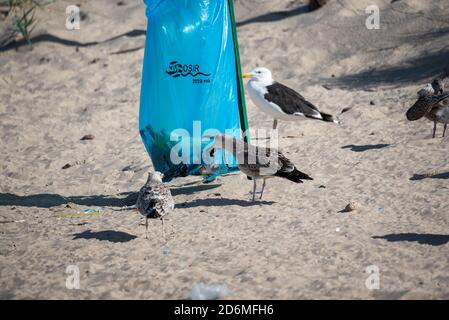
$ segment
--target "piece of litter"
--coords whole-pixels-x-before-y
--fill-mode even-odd
[[[339,232],[340,230],[341,229],[337,227],[336,230],[336,232]]]
[[[169,250],[167,245],[164,245],[163,250],[163,254],[164,256],[168,256],[169,254]]]
[[[342,114],[352,109],[352,107],[347,107],[342,109],[340,114]]]
[[[88,135],[84,135],[80,140],[93,140],[95,138],[94,135],[90,134],[86,134]]]
[[[3,220],[5,221],[0,221],[0,223],[4,224],[9,223],[21,223],[26,221],[24,220]]]
[[[360,206],[354,201],[350,201],[343,210],[339,211],[342,212],[349,212],[354,211],[360,209]]]
[[[226,284],[207,284],[200,282],[195,285],[192,289],[189,296],[190,300],[214,300],[219,299],[223,297],[229,293]]]
[[[100,208],[95,209],[87,208],[83,210],[83,211],[75,213],[58,212],[54,213],[55,216],[68,217],[74,217],[93,216],[102,214]]]

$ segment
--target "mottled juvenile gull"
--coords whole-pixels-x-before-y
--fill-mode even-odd
[[[164,219],[174,208],[174,202],[169,188],[162,183],[162,173],[156,171],[149,174],[148,179],[145,185],[140,189],[136,205],[138,211],[145,217],[146,237],[148,239],[148,218],[160,218],[162,222],[163,237],[165,238]]]
[[[407,111],[406,116],[409,121],[415,121],[425,116],[429,120],[434,122],[433,135],[431,136],[435,139],[437,123],[441,123],[444,124],[443,137],[445,136],[447,125],[449,122],[449,93],[444,91],[445,83],[445,79],[440,79],[436,78],[431,84],[427,84],[424,88],[418,91],[419,98],[411,108]]]
[[[439,88],[438,88],[436,83],[432,82],[433,83],[429,83],[417,92],[418,96],[418,97],[422,97],[426,96],[433,95],[437,92]]]
[[[318,108],[308,101],[300,94],[294,90],[272,79],[271,71],[266,68],[258,67],[248,73],[243,74],[243,78],[251,78],[248,82],[248,88],[249,96],[257,107],[274,118],[273,129],[276,129],[278,119],[283,120],[298,120],[306,118],[329,122],[340,123],[337,119],[331,115],[319,111]]]
[[[279,151],[275,149],[263,148],[248,144],[241,140],[229,135],[222,134],[214,135],[214,142],[208,150],[219,149],[224,149],[228,152],[232,153],[236,159],[238,167],[242,172],[253,179],[253,196],[252,200],[255,201],[255,196],[257,184],[256,179],[263,179],[263,183],[260,198],[261,200],[266,183],[266,179],[276,177],[284,178],[296,183],[302,183],[302,180],[313,180],[310,176],[298,170],[292,162],[288,159]]]

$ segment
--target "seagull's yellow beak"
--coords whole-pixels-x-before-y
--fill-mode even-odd
[[[250,73],[245,73],[241,76],[245,79],[248,79],[253,77],[254,76]]]

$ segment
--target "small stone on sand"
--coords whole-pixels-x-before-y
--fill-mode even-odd
[[[339,211],[342,212],[348,212],[355,211],[361,208],[360,207],[355,201],[350,201],[343,210]]]
[[[96,137],[95,136],[91,134],[86,134],[88,135],[84,135],[80,140],[92,140]]]
[[[346,112],[352,109],[352,107],[347,107],[343,109],[342,108],[341,114]]]

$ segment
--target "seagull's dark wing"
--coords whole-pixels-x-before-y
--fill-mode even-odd
[[[445,93],[440,95],[434,96],[424,96],[419,98],[410,109],[406,112],[406,116],[409,121],[414,121],[419,119],[426,115],[432,108],[433,106],[443,100],[448,98],[449,97],[449,93]]]
[[[319,111],[313,104],[308,101],[300,94],[294,90],[278,82],[274,82],[273,84],[266,87],[268,92],[264,95],[265,99],[277,105],[281,108],[284,113],[292,115],[297,114],[302,114],[307,117],[321,117]]]
[[[295,169],[295,165],[279,151],[278,152],[278,157],[279,167],[280,167],[278,171],[285,172],[290,172],[294,170]]]
[[[298,183],[302,183],[302,180],[313,180],[313,178],[306,174],[298,170],[294,164],[279,151],[277,155],[278,157],[279,168],[275,175],[279,177],[282,177],[294,182]]]

